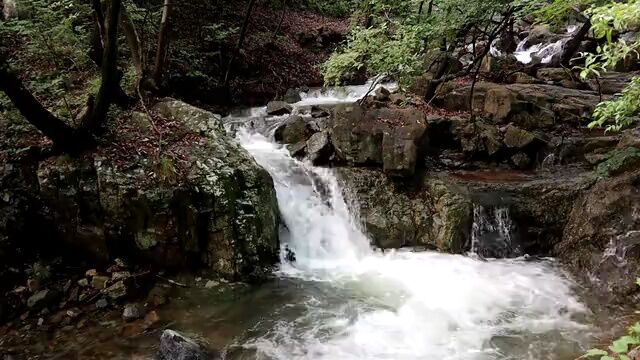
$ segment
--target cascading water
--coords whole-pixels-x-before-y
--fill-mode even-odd
[[[497,258],[512,257],[521,255],[518,246],[514,242],[513,235],[514,225],[511,219],[509,208],[505,207],[486,208],[476,204],[473,208],[473,221],[471,235],[471,241],[470,252],[474,254],[478,254],[485,257],[499,257]]]
[[[587,311],[572,291],[572,283],[557,270],[552,261],[527,262],[523,259],[483,260],[477,258],[431,252],[394,251],[383,253],[375,250],[351,214],[342,196],[342,190],[333,172],[292,158],[284,147],[273,142],[268,136],[246,130],[238,131],[238,140],[273,177],[285,226],[282,235],[283,253],[295,252],[295,262],[284,262],[278,274],[282,282],[295,284],[296,295],[277,310],[263,316],[253,327],[226,349],[226,358],[289,359],[557,359],[576,357],[588,340],[584,316]],[[503,213],[496,212],[495,222],[506,228],[510,227]]]

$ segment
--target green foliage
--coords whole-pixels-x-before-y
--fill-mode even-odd
[[[409,83],[411,77],[425,71],[425,55],[432,51],[446,45],[450,50],[460,45],[461,39],[467,35],[471,26],[486,29],[496,25],[493,21],[495,17],[507,9],[513,1],[507,0],[442,0],[433,2],[432,11],[428,11],[428,1],[410,0],[368,0],[363,2],[361,7],[354,16],[358,19],[364,17],[371,26],[366,27],[357,25],[353,27],[346,45],[335,53],[324,65],[322,69],[326,83],[330,85],[340,84],[355,73],[365,71],[372,75],[387,75],[395,77],[401,85]]]
[[[617,339],[609,346],[607,350],[599,349],[591,349],[584,354],[581,358],[597,358],[601,360],[629,360],[628,352],[636,346],[640,344],[640,323],[637,322],[629,328],[628,334]]]
[[[623,90],[622,94],[617,98],[599,103],[594,112],[594,120],[589,124],[589,128],[598,127],[605,127],[607,131],[618,131],[633,124],[640,108],[640,77],[635,77],[627,87]]]
[[[607,4],[590,8],[586,13],[591,19],[592,29],[596,37],[605,41],[603,45],[598,46],[596,53],[585,53],[581,54],[585,61],[585,65],[581,70],[581,75],[583,79],[593,76],[599,77],[601,73],[613,68],[619,63],[634,57],[639,58],[640,40],[629,44],[623,38],[615,39],[615,35],[620,32],[637,28],[640,24],[640,0],[632,0],[624,3],[611,2]],[[640,110],[640,79],[636,76],[618,98],[600,103],[594,112],[594,120],[589,124],[589,128],[598,127],[605,127],[607,131],[618,131],[633,124],[634,118]]]

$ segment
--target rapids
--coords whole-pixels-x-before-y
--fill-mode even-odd
[[[249,329],[236,337],[224,352],[226,359],[295,359],[573,359],[583,351],[590,341],[590,313],[575,292],[576,286],[556,265],[553,259],[482,259],[474,254],[452,255],[433,252],[389,251],[384,253],[372,247],[358,220],[343,197],[344,187],[331,169],[319,168],[292,158],[286,148],[272,141],[273,124],[283,120],[274,118],[272,126],[255,129],[241,128],[236,132],[238,140],[273,177],[284,224],[282,231],[282,265],[277,275],[286,295],[269,306],[269,313],[255,315]],[[340,102],[333,94],[330,100],[317,95],[317,103],[303,96],[304,106]],[[295,261],[288,263],[286,253],[295,252]],[[346,102],[352,102],[357,93],[341,98]],[[259,109],[250,113],[264,117]],[[233,117],[226,120],[238,121],[242,117]]]

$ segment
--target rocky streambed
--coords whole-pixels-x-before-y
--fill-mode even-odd
[[[8,262],[20,236],[64,247],[81,259],[97,259],[105,265],[68,270],[63,282],[35,284],[37,268],[25,276],[10,268],[3,276],[26,282],[23,288],[6,288],[0,313],[7,321],[0,330],[0,350],[15,358],[149,358],[159,352],[172,359],[183,350],[204,358],[346,358],[411,358],[419,355],[443,358],[523,358],[574,358],[616,326],[607,319],[607,306],[626,306],[637,295],[638,195],[640,152],[635,131],[614,136],[588,132],[582,122],[600,99],[595,93],[532,80],[506,85],[480,83],[470,103],[468,89],[460,86],[439,96],[437,111],[429,108],[419,99],[380,88],[361,104],[354,102],[368,91],[366,86],[349,88],[345,92],[313,90],[296,99],[221,117],[169,98],[160,102],[152,111],[172,128],[168,147],[177,157],[153,162],[138,154],[124,162],[106,149],[79,158],[55,157],[3,167],[1,217],[0,255]],[[143,134],[155,129],[141,126]]]

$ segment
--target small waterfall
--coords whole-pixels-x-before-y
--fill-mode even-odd
[[[514,224],[511,218],[508,207],[496,207],[488,209],[481,205],[475,204],[473,210],[473,221],[471,235],[471,243],[470,252],[484,257],[497,258],[502,258],[518,256],[522,255],[518,247],[513,240]]]

